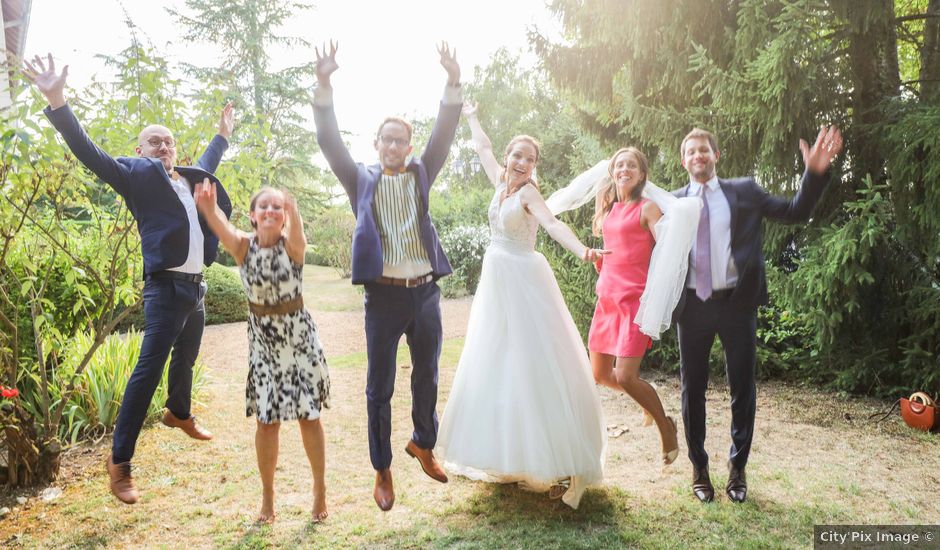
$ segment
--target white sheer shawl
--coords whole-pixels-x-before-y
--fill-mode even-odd
[[[652,255],[645,289],[640,300],[640,307],[634,321],[643,333],[655,340],[671,325],[672,315],[684,290],[689,260],[689,254],[695,237],[702,205],[701,199],[697,197],[678,198],[647,180],[642,196],[656,203],[664,214],[655,227],[657,239]],[[546,202],[554,215],[579,207],[593,199],[601,189],[612,184],[607,171],[609,161],[605,159],[578,176],[567,186],[553,193]]]

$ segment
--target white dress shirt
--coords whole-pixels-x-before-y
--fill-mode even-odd
[[[189,248],[186,260],[182,265],[167,269],[169,270],[192,274],[202,274],[204,259],[204,236],[199,223],[195,202],[187,180],[179,175],[177,181],[170,177],[170,183],[185,208],[190,227],[189,238]]]
[[[738,275],[731,252],[731,230],[730,225],[731,219],[730,206],[720,186],[716,175],[705,184],[705,199],[708,205],[710,236],[711,275],[713,290],[720,290],[732,288],[736,285]],[[694,239],[690,257],[690,268],[688,272],[686,287],[690,289],[695,289],[695,258],[697,243]],[[687,196],[701,196],[703,184],[691,180]]]

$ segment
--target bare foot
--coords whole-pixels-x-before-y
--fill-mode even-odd
[[[264,495],[261,510],[256,519],[256,523],[272,524],[275,520],[276,515],[274,511],[274,497],[272,493],[271,495]]]
[[[314,490],[314,498],[312,514],[312,523],[319,523],[326,519],[329,515],[326,502],[326,491],[324,487],[322,490]]]
[[[676,423],[672,417],[666,417],[672,429],[667,434],[663,434],[663,465],[667,466],[673,463],[676,459],[678,455],[679,445],[677,437],[678,432]]]

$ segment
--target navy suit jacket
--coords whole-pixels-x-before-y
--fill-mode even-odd
[[[355,285],[371,282],[383,275],[383,254],[372,206],[376,188],[382,174],[381,164],[366,166],[353,160],[341,137],[333,106],[314,105],[314,109],[318,143],[332,170],[346,191],[357,221],[352,244],[352,281]],[[461,104],[442,104],[427,147],[420,158],[412,158],[406,169],[414,174],[417,181],[419,209],[418,216],[422,243],[429,259],[435,280],[451,273],[452,269],[441,245],[435,228],[430,218],[428,206],[430,187],[446,160],[459,122]]]
[[[751,176],[727,180],[719,178],[719,184],[728,202],[730,211],[731,253],[738,275],[737,283],[729,299],[732,304],[739,307],[753,309],[768,302],[768,296],[762,242],[761,223],[764,217],[775,219],[787,223],[805,222],[809,219],[829,180],[829,173],[818,175],[807,170],[803,175],[800,188],[792,198],[774,196],[765,191]],[[691,186],[687,185],[673,192],[678,197],[687,196]],[[684,292],[683,301],[677,309],[677,314],[684,304]]]
[[[138,226],[144,263],[144,275],[182,265],[186,260],[189,250],[189,222],[184,206],[170,184],[169,177],[159,158],[125,157],[113,158],[96,146],[88,137],[68,105],[54,110],[47,106],[44,112],[78,160],[123,197]],[[216,135],[194,167],[176,167],[177,172],[193,186],[207,178],[216,183],[218,195],[217,203],[227,217],[231,215],[232,205],[221,183],[213,174],[228,146],[227,140],[220,135]],[[199,219],[204,238],[204,263],[208,266],[216,259],[219,241],[200,214]]]

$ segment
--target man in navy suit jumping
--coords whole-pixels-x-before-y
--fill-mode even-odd
[[[146,324],[139,359],[127,384],[114,432],[112,452],[107,461],[111,492],[122,502],[132,504],[140,498],[131,475],[131,461],[139,434],[168,356],[172,353],[168,373],[168,396],[163,423],[199,440],[209,440],[213,435],[197,424],[190,411],[193,366],[198,354],[205,321],[204,300],[206,288],[201,269],[213,262],[217,253],[218,239],[198,216],[193,197],[193,185],[207,179],[216,183],[219,207],[229,216],[232,204],[214,174],[233,130],[233,114],[231,102],[223,109],[218,132],[194,167],[176,167],[176,143],[170,130],[160,125],[146,126],[138,136],[137,157],[111,157],[91,142],[66,102],[64,91],[68,67],[57,73],[50,53],[47,66],[39,56],[26,63],[24,73],[50,103],[44,112],[78,160],[121,195],[136,220],[141,239],[145,283],[143,293]]]

